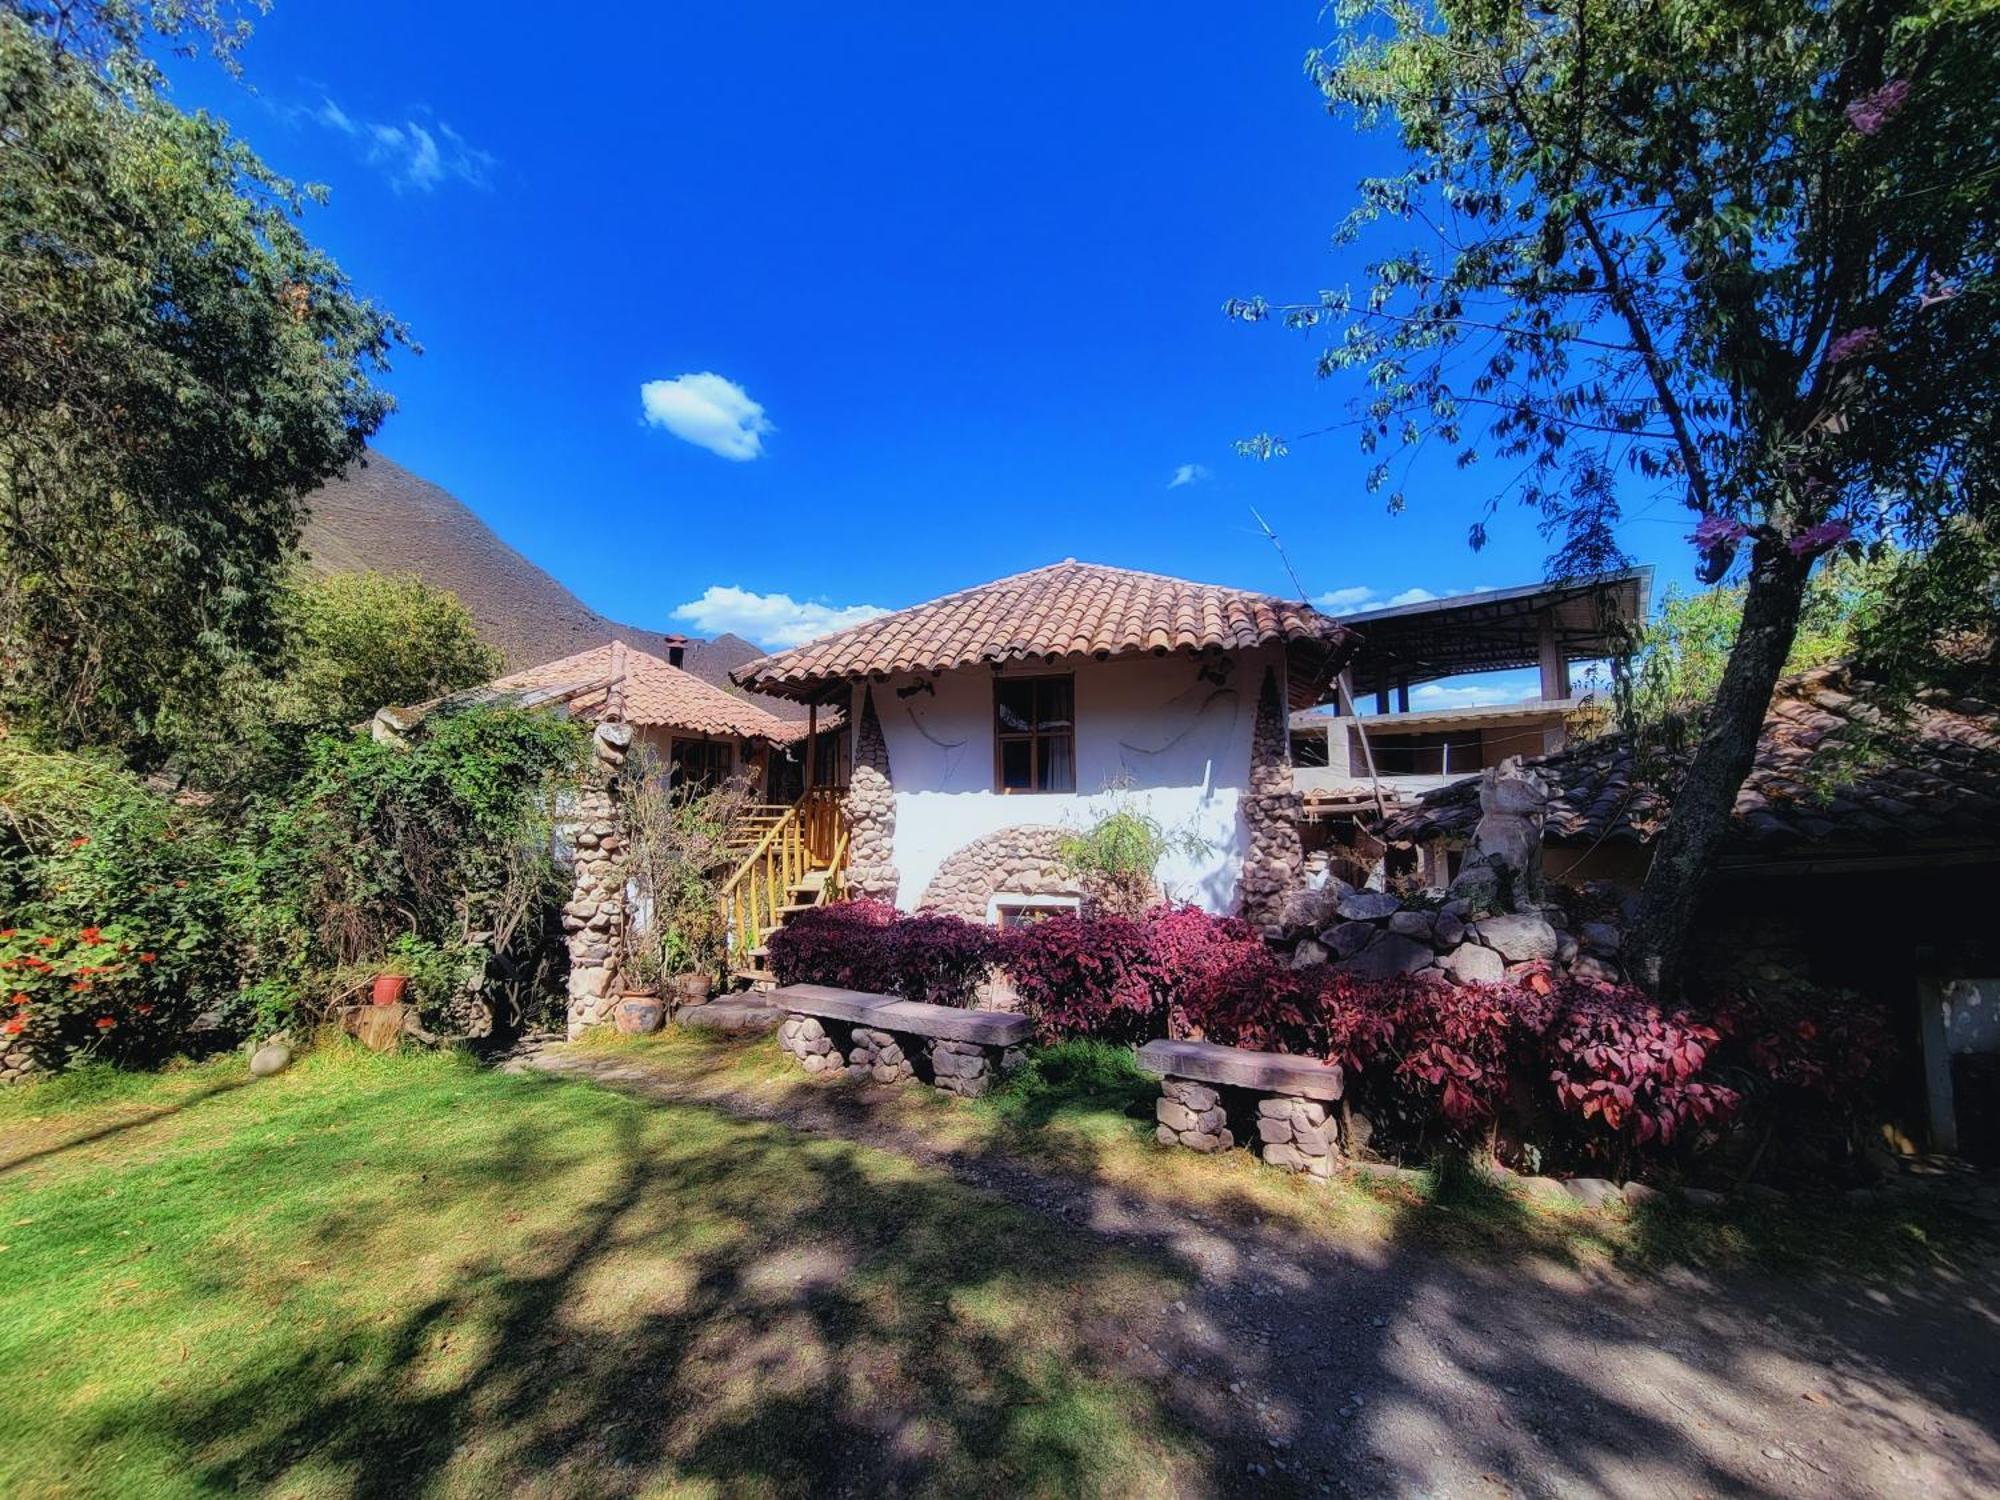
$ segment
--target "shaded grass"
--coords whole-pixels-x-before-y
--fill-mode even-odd
[[[0,1385],[9,1395],[0,1492],[12,1496],[176,1496],[241,1491],[302,1495],[768,1495],[879,1489],[900,1493],[1171,1493],[1213,1488],[1210,1451],[1187,1414],[1112,1358],[1131,1319],[1182,1290],[1173,1273],[1052,1228],[897,1157],[690,1107],[640,1104],[587,1084],[493,1073],[449,1055],[378,1056],[327,1046],[277,1078],[242,1088],[236,1057],[150,1079],[89,1080],[23,1089],[0,1105]]]
[[[1224,1224],[1280,1223],[1336,1241],[1417,1244],[1484,1259],[1540,1254],[1570,1263],[1620,1264],[1637,1270],[1669,1265],[1893,1273],[1949,1264],[1989,1232],[1949,1205],[1916,1197],[1866,1201],[1803,1195],[1786,1202],[1733,1201],[1722,1211],[1699,1210],[1673,1197],[1640,1206],[1594,1210],[1566,1197],[1542,1196],[1448,1154],[1413,1172],[1363,1164],[1325,1186],[1263,1167],[1244,1150],[1213,1158],[1156,1144],[1153,1111],[1159,1083],[1138,1071],[1130,1049],[1096,1042],[1071,1042],[1037,1050],[1030,1063],[981,1100],[963,1102],[927,1089],[867,1090],[869,1115],[916,1128],[941,1148],[1004,1154],[1038,1167],[1082,1174],[1145,1198],[1177,1204]],[[651,1038],[597,1035],[578,1046],[618,1053],[699,1087],[773,1100],[831,1091],[862,1093],[860,1085],[811,1079],[768,1039],[748,1042],[671,1029]]]

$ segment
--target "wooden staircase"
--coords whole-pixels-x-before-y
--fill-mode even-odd
[[[769,937],[798,913],[837,899],[841,892],[848,842],[835,789],[821,788],[807,793],[796,806],[764,805],[751,808],[738,825],[737,842],[743,853],[741,862],[720,895],[732,975],[762,989],[776,982],[767,964]]]

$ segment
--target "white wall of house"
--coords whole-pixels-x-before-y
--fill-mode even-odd
[[[1282,649],[1274,647],[1205,661],[1188,656],[1146,657],[1005,669],[1008,675],[1073,674],[1075,687],[1076,792],[1000,794],[996,789],[993,670],[985,665],[940,674],[933,691],[898,696],[917,680],[907,676],[874,685],[875,705],[889,753],[896,814],[894,854],[902,908],[914,909],[942,862],[970,842],[1000,829],[1027,824],[1085,829],[1122,803],[1149,814],[1171,833],[1193,832],[1207,846],[1202,854],[1171,853],[1157,873],[1169,896],[1219,912],[1231,909],[1250,836],[1238,805],[1247,788],[1257,699],[1267,665],[1284,672]],[[849,722],[859,729],[861,694],[857,687]],[[1224,680],[1203,678],[1204,666]]]

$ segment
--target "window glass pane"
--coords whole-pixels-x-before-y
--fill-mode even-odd
[[[1030,742],[1024,738],[1005,739],[1001,743],[1001,777],[1003,790],[1032,790]]]
[[[1003,680],[996,683],[996,712],[1001,733],[1021,732],[1032,728],[1034,719],[1035,683],[1026,679]]]
[[[1037,684],[1037,727],[1043,729],[1068,729],[1072,727],[1073,711],[1073,678],[1042,678]]]
[[[1066,734],[1041,737],[1040,742],[1040,791],[1069,792],[1074,790],[1074,768],[1071,737]]]

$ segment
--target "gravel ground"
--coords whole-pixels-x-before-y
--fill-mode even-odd
[[[1229,1494],[1322,1494],[1359,1496],[1908,1497],[1942,1500],[2000,1495],[2000,1253],[1955,1276],[1929,1275],[1906,1283],[1675,1270],[1644,1276],[1534,1262],[1485,1263],[1402,1246],[1349,1247],[1273,1227],[1224,1226],[1085,1178],[1041,1171],[1004,1157],[940,1150],[909,1129],[872,1114],[869,1090],[825,1090],[773,1102],[605,1055],[540,1049],[509,1064],[588,1079],[639,1097],[707,1106],[900,1153],[1062,1226],[1171,1263],[1191,1280],[1186,1296],[1119,1334],[1118,1360],[1153,1382],[1170,1408],[1209,1444]]]

